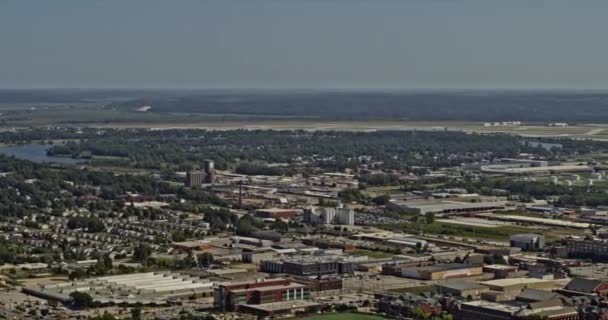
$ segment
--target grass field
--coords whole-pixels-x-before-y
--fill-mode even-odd
[[[401,187],[400,185],[396,185],[394,186],[381,186],[367,187],[364,193],[369,196],[376,196],[386,194],[397,193],[401,192]]]
[[[428,234],[443,235],[471,238],[477,239],[496,240],[501,241],[508,240],[511,234],[531,232],[531,229],[518,226],[503,226],[492,228],[469,226],[446,223],[439,222],[435,222],[430,224],[404,224],[380,225],[379,227],[386,229],[398,231],[403,231],[407,233],[417,233],[421,231]]]
[[[380,316],[371,315],[356,313],[334,313],[332,314],[314,315],[301,318],[297,318],[300,320],[379,320],[388,319]]]
[[[494,214],[499,215],[512,215],[528,217],[539,218],[545,218],[547,217],[539,213],[532,212],[512,211],[496,211],[498,212],[494,212]]]
[[[541,124],[520,126],[508,126],[486,127],[482,122],[462,121],[405,121],[383,120],[334,121],[314,118],[293,117],[277,115],[264,115],[260,116],[232,114],[176,113],[137,112],[106,109],[97,106],[83,105],[81,106],[65,106],[43,107],[33,110],[14,109],[1,116],[0,127],[23,127],[45,125],[70,125],[100,127],[127,128],[147,128],[166,129],[170,128],[222,130],[240,129],[309,130],[364,131],[387,130],[442,130],[488,133],[506,133],[531,137],[568,137],[582,139],[589,139],[608,140],[608,124],[578,125],[563,128],[546,126]]]

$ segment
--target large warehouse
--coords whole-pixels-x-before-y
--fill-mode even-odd
[[[181,299],[187,299],[192,296],[211,296],[213,292],[213,284],[207,280],[169,272],[150,272],[93,278],[80,281],[51,284],[38,287],[29,287],[22,289],[25,293],[45,299],[66,303],[71,301],[70,294],[76,291],[89,293],[94,301],[102,305],[132,304],[153,305],[166,305]]]
[[[388,204],[389,207],[410,213],[424,214],[429,213],[442,214],[459,213],[463,213],[486,212],[505,208],[506,201],[496,201],[474,202],[447,201],[445,200],[432,200],[430,201],[395,201]]]
[[[474,266],[463,264],[452,263],[448,264],[439,264],[423,267],[415,267],[403,269],[401,273],[403,277],[426,280],[440,280],[452,278],[457,278],[481,275],[483,272],[481,266]]]
[[[532,175],[540,175],[563,174],[570,173],[593,172],[593,168],[585,165],[566,165],[544,166],[515,167],[507,165],[489,165],[481,167],[481,171],[485,173],[511,175],[523,175],[527,176]]]

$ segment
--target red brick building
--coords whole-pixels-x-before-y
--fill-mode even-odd
[[[289,301],[307,300],[310,296],[310,290],[308,286],[304,284],[290,281],[281,278],[269,279],[258,282],[237,282],[220,284],[214,291],[214,302],[216,307],[223,311],[238,311],[240,306],[251,305],[256,305]]]

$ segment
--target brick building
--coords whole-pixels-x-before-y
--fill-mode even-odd
[[[221,283],[214,291],[214,303],[216,308],[223,311],[238,311],[241,306],[252,305],[256,305],[289,301],[309,300],[310,294],[310,290],[307,285],[280,278],[275,279],[269,279],[259,282],[255,282]]]

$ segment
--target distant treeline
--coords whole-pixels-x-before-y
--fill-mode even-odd
[[[508,179],[504,179],[485,178],[477,181],[462,181],[445,185],[449,187],[456,187],[465,188],[470,192],[486,195],[502,195],[505,191],[511,196],[517,196],[518,200],[529,201],[533,199],[546,199],[549,197],[557,197],[556,204],[567,206],[603,206],[608,205],[608,193],[605,192],[605,188],[600,186],[571,186],[557,185],[541,181],[519,181]]]
[[[586,142],[579,142],[578,147],[553,152],[523,144],[520,137],[496,134],[491,135],[469,134],[460,132],[394,131],[362,132],[328,132],[243,130],[227,131],[183,130],[105,130],[103,134],[88,129],[79,134],[81,139],[52,147],[48,150],[48,154],[78,157],[82,155],[120,157],[135,167],[148,169],[185,171],[195,169],[206,159],[213,159],[217,169],[234,169],[237,173],[253,175],[291,175],[296,173],[295,166],[305,161],[312,167],[299,169],[303,173],[318,166],[328,171],[341,171],[347,168],[357,169],[361,164],[388,169],[408,169],[417,166],[427,166],[433,168],[458,165],[464,162],[478,161],[490,157],[513,157],[522,152],[557,156],[562,152],[577,153],[584,151],[608,149],[608,143],[599,143],[588,146]],[[16,133],[0,134],[0,143],[5,139],[14,142]],[[283,166],[269,166],[274,163],[287,164]],[[73,136],[72,132],[66,132],[66,136]]]
[[[542,91],[395,91],[391,92],[369,91],[276,91],[184,90],[180,91],[156,90],[0,90],[0,105],[19,107],[34,107],[48,104],[71,105],[103,105],[110,109],[134,110],[143,106],[151,106],[150,113],[189,113],[249,117],[318,119],[331,120],[374,120],[447,121],[513,121],[536,122],[608,122],[608,92]]]
[[[151,112],[171,113],[175,112],[261,116],[275,117],[279,116],[333,120],[371,120],[375,119],[425,121],[504,121],[547,122],[608,122],[608,93],[492,91],[493,92],[478,92],[472,91],[454,92],[440,91],[436,92],[261,92],[194,92],[169,95],[144,95],[140,98],[116,104],[111,104],[112,108],[131,110],[147,105],[152,106]]]
[[[233,170],[238,173],[252,175],[292,175],[297,173],[308,174],[311,170],[330,171],[342,171],[347,168],[356,169],[364,165],[371,170],[380,169],[404,170],[411,173],[422,174],[429,170],[496,158],[515,157],[522,153],[530,153],[552,159],[592,152],[603,152],[608,150],[608,142],[559,139],[541,139],[549,143],[558,143],[564,147],[547,150],[527,144],[524,138],[501,134],[469,134],[461,132],[427,131],[329,132],[253,130],[216,131],[197,130],[92,129],[84,128],[76,132],[72,129],[39,129],[0,133],[0,142],[36,141],[40,138],[71,139],[65,143],[57,143],[48,150],[48,154],[84,158],[91,158],[95,161],[120,161],[121,165],[126,165],[138,168],[160,170],[167,174],[177,171],[198,170],[205,159],[213,159],[218,170]],[[397,184],[392,176],[366,176],[367,172],[362,172],[361,180],[369,185]]]

